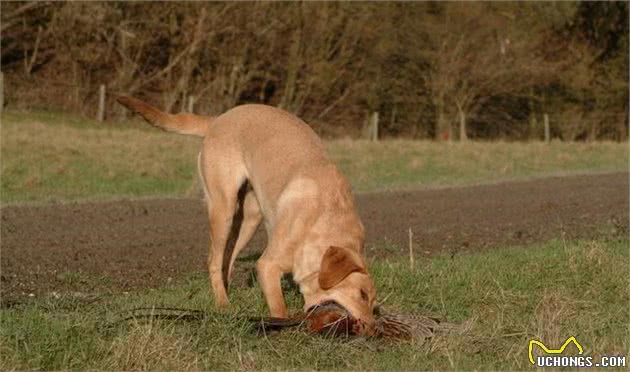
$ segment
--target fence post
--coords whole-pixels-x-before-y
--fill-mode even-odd
[[[188,112],[193,114],[194,108],[195,99],[193,95],[191,95],[189,96],[188,105]]]
[[[4,104],[4,87],[3,74],[0,70],[0,113],[2,113]]]
[[[106,92],[105,85],[101,83],[99,90],[99,102],[97,118],[98,121],[102,122],[104,121],[105,113],[105,98]]]
[[[371,123],[370,128],[371,130],[370,137],[372,141],[378,141],[379,133],[379,127],[378,129],[379,121],[379,113],[375,111],[372,115],[371,118]]]
[[[550,142],[550,133],[549,118],[547,113],[545,113],[544,116],[544,132],[545,142]]]
[[[409,255],[410,265],[410,269],[413,270],[415,269],[415,262],[413,244],[413,232],[411,228],[411,226],[408,230],[409,244]]]

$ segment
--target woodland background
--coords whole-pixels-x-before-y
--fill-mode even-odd
[[[433,138],[439,140],[493,139],[532,140],[543,138],[543,117],[548,116],[552,138],[567,140],[624,140],[628,138],[628,2],[462,2],[293,2],[1,2],[1,65],[4,78],[4,106],[15,109],[64,111],[94,117],[101,83],[107,85],[107,120],[118,119],[127,114],[114,103],[114,94],[127,94],[141,97],[171,111],[186,110],[192,95],[196,113],[214,114],[241,103],[258,102],[279,106],[300,115],[325,137],[360,136],[368,117],[378,111],[382,137]]]

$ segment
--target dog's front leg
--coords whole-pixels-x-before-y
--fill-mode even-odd
[[[264,254],[257,262],[257,268],[258,280],[269,308],[271,317],[286,318],[288,317],[287,309],[284,300],[281,285],[281,280],[283,272],[279,265],[272,259]]]

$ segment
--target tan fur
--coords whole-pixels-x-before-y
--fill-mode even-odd
[[[290,113],[266,105],[244,105],[236,107],[215,118],[188,114],[170,115],[136,99],[120,96],[119,102],[142,116],[152,124],[165,130],[205,137],[198,164],[205,187],[210,224],[211,243],[208,264],[211,284],[217,305],[228,305],[225,277],[231,275],[236,256],[248,243],[260,222],[264,220],[269,239],[267,246],[257,264],[258,278],[272,317],[287,318],[287,311],[280,284],[281,275],[291,272],[305,299],[305,309],[328,300],[336,301],[347,309],[359,322],[365,334],[371,334],[374,329],[373,309],[375,300],[375,290],[362,256],[364,230],[355,208],[349,185],[328,157],[322,142],[307,124]],[[240,204],[242,208],[240,215],[242,222],[231,256],[224,259],[232,222]],[[247,181],[250,187],[246,189],[242,187]]]
[[[121,96],[117,98],[118,102],[129,109],[141,115],[149,123],[159,128],[169,131],[174,131],[183,134],[194,135],[204,137],[207,131],[207,126],[212,118],[184,113],[173,115],[163,112],[153,106],[134,98]]]

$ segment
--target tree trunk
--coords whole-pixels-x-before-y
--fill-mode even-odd
[[[3,74],[0,70],[0,113],[2,113],[4,106],[4,81]]]
[[[446,141],[451,142],[452,142],[453,138],[453,125],[452,120],[448,120],[447,123],[447,129],[444,136]]]
[[[397,109],[395,105],[394,107],[391,114],[390,124],[390,128],[395,128],[396,123],[396,119]]]
[[[465,143],[468,139],[466,129],[466,115],[462,108],[458,106],[459,121],[459,125],[460,133],[459,131],[460,141]]]
[[[624,113],[619,123],[620,123],[620,128],[619,133],[620,137],[619,139],[620,141],[629,139],[628,138],[629,122],[629,107],[627,103],[625,105]]]
[[[436,105],[437,115],[435,124],[434,129],[434,139],[438,141],[446,140],[450,140],[450,131],[447,127],[446,116],[444,112],[444,107],[443,100],[441,97],[437,99]]]
[[[72,63],[72,71],[73,79],[72,83],[74,86],[73,94],[72,98],[74,107],[76,108],[81,107],[81,91],[80,87],[81,83],[78,70],[79,70],[79,66],[77,62],[76,61]]]
[[[528,101],[529,117],[529,126],[527,136],[528,141],[533,137],[536,138],[536,133],[538,126],[535,110],[535,96],[533,88],[530,88],[530,93]]]
[[[293,38],[289,52],[289,64],[287,67],[287,75],[282,98],[281,99],[279,105],[280,108],[293,112],[295,100],[298,74],[300,67],[300,58],[302,37],[300,28],[293,32]]]

